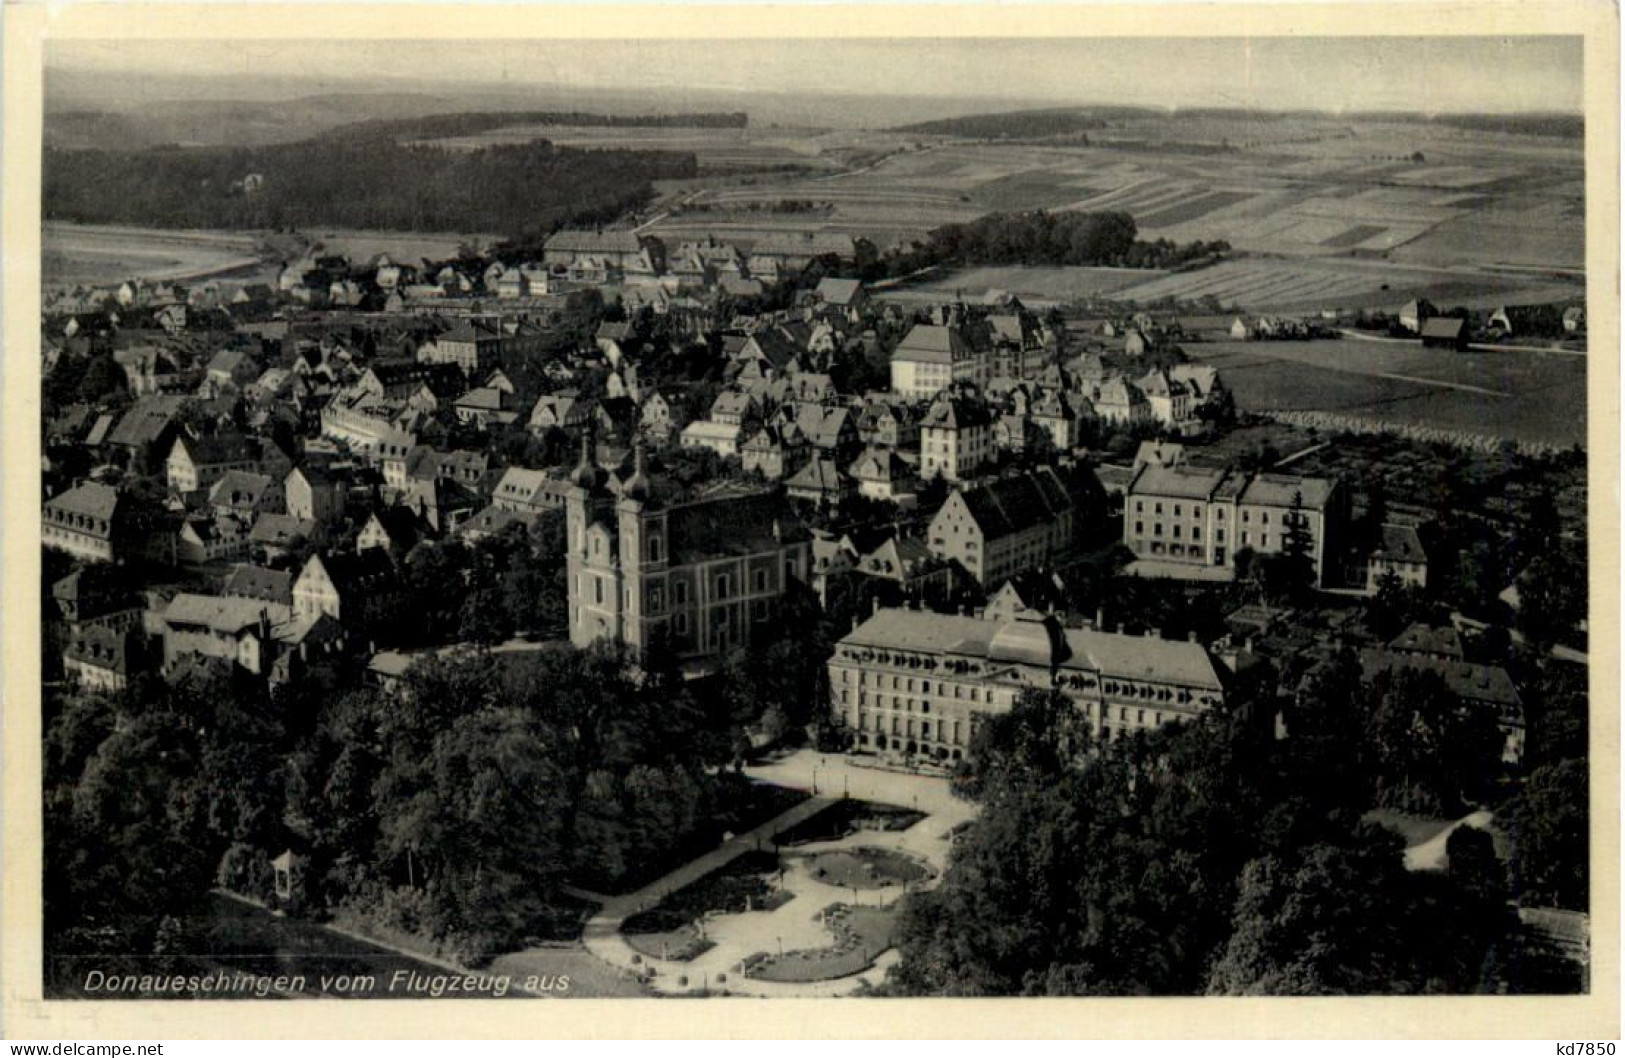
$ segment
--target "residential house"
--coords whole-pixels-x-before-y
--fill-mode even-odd
[[[308,546],[321,543],[326,536],[323,524],[313,519],[303,519],[288,514],[267,512],[260,514],[254,523],[249,535],[250,552],[261,562],[276,561],[301,551]]]
[[[964,325],[962,317],[953,317],[945,324],[916,323],[905,335],[893,352],[891,360],[891,391],[909,400],[929,399],[955,384],[970,384],[985,388],[992,376],[992,361],[990,351],[981,340],[982,331]]]
[[[1383,524],[1381,532],[1381,543],[1370,554],[1367,561],[1365,585],[1368,594],[1376,594],[1386,576],[1393,574],[1404,586],[1419,589],[1426,588],[1428,580],[1428,556],[1417,529],[1409,525]]]
[[[567,476],[561,472],[510,467],[501,476],[493,493],[493,504],[497,509],[526,514],[535,514],[563,508],[569,484]]]
[[[146,510],[112,486],[96,482],[87,482],[75,486],[46,501],[42,513],[42,542],[44,546],[90,562],[116,562],[132,557],[143,550],[143,537],[154,527],[156,512]]]
[[[128,629],[115,629],[107,627],[89,627],[72,634],[64,645],[61,656],[64,677],[70,683],[84,690],[114,693],[125,690],[129,685],[130,677],[138,667],[139,652],[134,634]]]
[[[645,393],[639,407],[639,423],[642,436],[656,445],[663,445],[670,440],[676,427],[672,403],[662,394],[652,390]]]
[[[176,552],[178,560],[185,565],[197,566],[220,562],[237,561],[248,557],[250,525],[231,514],[211,513],[182,519],[176,538]]]
[[[396,505],[372,511],[357,537],[356,546],[357,553],[372,548],[382,549],[392,560],[400,561],[421,540],[428,536],[428,528],[411,507]]]
[[[985,403],[979,399],[946,394],[933,403],[920,424],[921,478],[940,476],[949,481],[961,481],[972,476],[990,461],[993,455],[993,418]]]
[[[222,659],[255,675],[267,676],[276,651],[271,627],[287,621],[290,615],[286,607],[258,599],[183,593],[174,597],[162,611],[165,671],[170,672],[189,658]]]
[[[1132,426],[1152,421],[1153,417],[1151,406],[1144,392],[1136,385],[1120,377],[1113,377],[1100,384],[1093,397],[1094,408],[1102,421],[1112,425]]]
[[[233,435],[218,435],[198,437],[182,432],[175,437],[166,462],[166,479],[170,489],[183,495],[209,489],[229,472],[253,473],[259,469],[259,452],[254,443],[245,437]]]
[[[288,608],[291,613],[293,574],[287,571],[243,563],[235,566],[222,584],[221,594],[227,597],[248,599],[271,603]]]
[[[837,312],[855,322],[861,319],[866,312],[869,302],[868,292],[860,280],[826,277],[821,279],[813,294],[820,305]]]
[[[779,480],[791,475],[804,466],[811,456],[812,446],[808,438],[794,422],[784,424],[769,424],[756,429],[741,446],[739,452],[743,467],[747,471],[757,471],[769,480]]]
[[[322,526],[329,526],[341,519],[344,513],[348,488],[347,482],[337,474],[312,466],[303,466],[292,469],[284,480],[283,487],[287,514],[295,519],[314,522]]]
[[[857,429],[860,442],[867,446],[881,446],[897,449],[918,450],[921,425],[906,405],[895,404],[885,400],[870,398],[864,405],[858,417]]]
[[[595,401],[579,397],[576,392],[568,390],[540,397],[532,410],[528,423],[528,430],[541,436],[551,430],[558,430],[570,437],[578,436],[590,421]]]
[[[311,618],[322,613],[348,628],[365,630],[377,626],[385,627],[399,616],[395,612],[400,588],[394,565],[383,548],[369,548],[352,555],[339,553],[313,554],[306,562],[294,584],[293,615],[298,618]]]
[[[853,490],[853,481],[841,468],[837,460],[819,450],[797,471],[785,480],[785,492],[793,498],[817,502],[834,502]]]
[[[487,429],[494,425],[510,425],[518,421],[522,411],[511,391],[493,387],[480,387],[469,391],[455,401],[453,405],[454,412],[460,422]]]
[[[1459,350],[1466,349],[1468,338],[1465,319],[1452,317],[1437,316],[1424,321],[1420,333],[1422,345],[1427,348],[1441,348]]]
[[[1041,467],[1026,473],[1000,478],[975,487],[955,489],[929,524],[928,543],[934,555],[957,562],[978,582],[990,590],[1017,572],[1049,566],[1074,554],[1093,528],[1104,520],[1104,497],[1091,471],[1074,464]]]
[[[917,488],[918,478],[916,468],[898,455],[897,450],[887,447],[871,446],[850,466],[850,475],[856,482],[857,490],[861,495],[874,499],[896,502],[912,497]]]
[[[1362,677],[1366,682],[1403,670],[1412,670],[1437,675],[1466,708],[1484,710],[1495,718],[1504,738],[1502,760],[1513,765],[1521,761],[1526,741],[1525,720],[1521,697],[1515,684],[1503,668],[1390,649],[1366,649],[1359,652]]]
[[[468,317],[460,319],[447,331],[426,342],[418,349],[416,359],[421,364],[448,364],[457,366],[467,378],[485,375],[501,363],[506,341],[506,336],[498,320],[490,317]]]

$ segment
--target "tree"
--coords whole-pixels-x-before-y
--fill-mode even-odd
[[[1484,797],[1499,773],[1504,739],[1493,711],[1464,704],[1437,673],[1409,668],[1379,674],[1368,689],[1376,703],[1371,728],[1380,802],[1390,807],[1432,814],[1449,814]]]
[[[1589,787],[1586,761],[1571,759],[1537,768],[1528,777],[1522,791],[1509,810],[1513,838],[1512,887],[1515,896],[1522,906],[1550,906],[1579,911],[1589,910]]]
[[[475,963],[518,940],[545,918],[565,868],[563,849],[566,801],[560,768],[534,718],[512,708],[489,708],[462,716],[432,741],[428,756],[418,759],[396,758],[379,783],[391,794],[384,800],[381,827],[384,852],[402,861],[412,856],[411,880],[424,888],[430,934],[448,940],[455,951]]]
[[[1313,590],[1316,582],[1316,568],[1313,553],[1314,541],[1303,506],[1302,490],[1294,492],[1292,504],[1286,516],[1281,552],[1279,558],[1280,576],[1286,596],[1300,600]]]
[[[1587,582],[1584,573],[1557,548],[1537,554],[1517,583],[1519,600],[1516,625],[1533,646],[1541,650],[1570,639],[1587,610]]]
[[[1378,591],[1367,604],[1366,623],[1372,634],[1382,641],[1391,640],[1417,619],[1421,607],[1415,591],[1406,585],[1391,568],[1378,579]]]
[[[1134,735],[1094,748],[1082,712],[1061,694],[1031,691],[1021,694],[1010,712],[983,725],[973,743],[969,763],[956,777],[956,788],[983,803],[983,813],[955,844],[942,886],[908,903],[898,930],[902,959],[888,982],[898,991],[916,994],[1192,994],[1204,987],[1204,967],[1228,935],[1236,877],[1251,848],[1250,827],[1264,809],[1247,778],[1259,769],[1245,731],[1214,717]]]
[[[1419,983],[1417,948],[1425,939],[1408,935],[1402,915],[1392,913],[1409,902],[1399,838],[1378,828],[1366,827],[1345,844],[1315,844],[1297,852],[1266,856],[1248,863],[1243,873],[1235,909],[1235,928],[1209,978],[1207,991],[1214,995],[1329,995],[1414,991]]]

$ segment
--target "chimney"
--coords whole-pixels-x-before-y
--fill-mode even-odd
[[[878,596],[872,597],[872,615],[877,615],[880,609],[880,601]]]
[[[1105,631],[1104,610],[1104,606],[1098,606],[1096,614],[1094,628],[1100,631]]]
[[[1190,630],[1187,635],[1188,642],[1193,643],[1198,642],[1197,634],[1195,630]]]
[[[1160,628],[1148,628],[1144,633],[1144,637],[1146,638],[1161,639],[1161,632]]]

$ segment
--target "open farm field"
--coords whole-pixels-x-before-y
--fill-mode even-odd
[[[1583,180],[1578,149],[1568,142],[1409,125],[1215,121],[1207,127],[1180,132],[1179,142],[1230,146],[1200,154],[1125,132],[1119,145],[1050,145],[942,139],[871,145],[880,160],[830,175],[764,175],[737,201],[803,198],[835,202],[830,226],[887,244],[892,238],[999,210],[1126,210],[1147,238],[1228,240],[1237,250],[1304,258],[1391,255],[1410,264],[1442,267],[1499,264],[1562,270],[1580,267],[1583,252]],[[765,147],[774,130],[718,130]],[[805,147],[829,147],[815,137]]]
[[[1242,411],[1324,411],[1393,423],[1563,445],[1585,442],[1586,375],[1584,358],[1508,352],[1460,353],[1424,349],[1414,345],[1345,340],[1312,342],[1248,342],[1193,344],[1185,347],[1196,361],[1217,367]]]
[[[1013,294],[1034,305],[1057,303],[1092,297],[1110,297],[1125,288],[1165,274],[1154,270],[1117,268],[1010,266],[967,268],[925,283],[881,294],[888,298],[901,294],[921,294],[934,299],[961,294],[968,298],[977,297],[989,291],[1003,291]]]
[[[105,226],[87,226],[50,222],[42,227],[42,279],[46,286],[117,283],[127,279],[179,280],[259,268],[255,237],[249,234],[202,231],[167,231]]]
[[[1583,285],[1560,278],[1396,267],[1379,261],[1336,260],[1231,259],[1206,268],[1162,275],[1113,291],[1114,298],[1148,304],[1167,297],[1191,302],[1211,295],[1227,308],[1245,311],[1312,311],[1324,308],[1394,308],[1415,297],[1426,297],[1441,305],[1476,307],[1507,303],[1533,303],[1571,298],[1583,294]]]
[[[470,242],[486,248],[503,238],[497,234],[457,234],[394,232],[341,229],[318,229],[303,233],[309,238],[321,244],[327,252],[343,254],[355,261],[364,261],[378,254],[385,254],[402,263],[418,264],[422,259],[441,260],[456,256],[461,243]]]

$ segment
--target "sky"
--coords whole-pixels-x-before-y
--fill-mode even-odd
[[[49,68],[121,76],[146,74],[255,75],[269,72],[311,79],[315,92],[408,79],[522,87],[547,86],[945,97],[1173,107],[1210,106],[1329,110],[1512,111],[1582,111],[1582,41],[1579,37],[1407,38],[1264,38],[743,40],[341,42],[337,41],[74,41],[53,43],[47,53]]]

